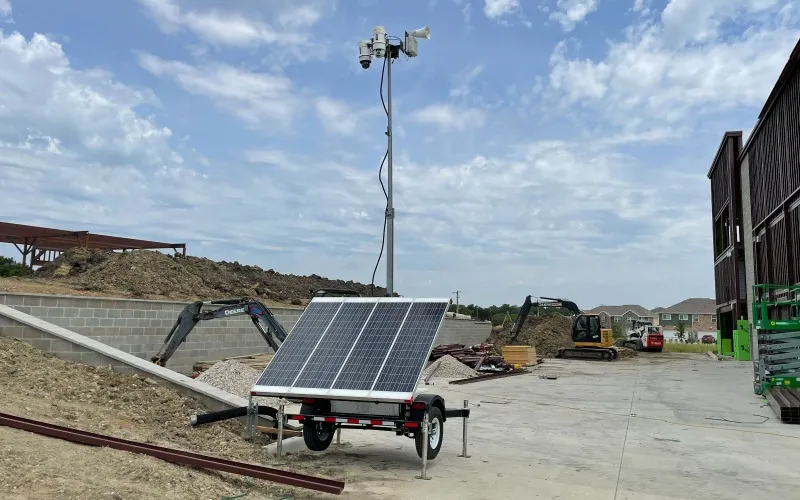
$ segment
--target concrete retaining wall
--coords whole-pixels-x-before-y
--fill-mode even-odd
[[[19,339],[35,347],[60,359],[96,366],[109,366],[115,371],[134,374],[151,378],[161,384],[198,400],[211,410],[220,410],[247,405],[247,400],[219,390],[209,385],[137,357],[61,327],[6,306],[0,305],[0,335]]]
[[[186,302],[155,301],[128,299],[5,293],[0,291],[0,303],[21,312],[65,328],[140,358],[147,360],[160,349],[166,336]],[[195,361],[269,352],[269,348],[248,317],[237,317],[226,319],[218,319],[199,324],[168,362],[168,367],[181,373],[189,373]],[[446,318],[435,344],[473,344],[485,341],[491,331],[491,324]],[[288,332],[302,313],[302,309],[273,307],[271,311]]]

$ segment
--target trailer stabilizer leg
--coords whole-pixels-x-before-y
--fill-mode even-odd
[[[469,458],[472,456],[468,454],[468,417],[468,413],[464,411],[465,415],[462,419],[463,434],[462,435],[462,453],[458,455],[458,457]],[[468,409],[469,405],[468,400],[463,400],[464,410]]]
[[[283,431],[285,414],[284,409],[284,404],[280,403],[278,408],[278,412],[277,419],[278,430],[276,448],[276,455],[279,460],[282,458],[282,451]]]
[[[429,414],[425,412],[422,423],[423,441],[422,465],[421,474],[416,476],[417,479],[431,480],[431,477],[427,476],[427,458],[429,447],[429,437],[430,427]]]
[[[340,446],[341,444],[340,438],[341,432],[341,427],[337,427],[336,434],[336,440],[335,445]]]

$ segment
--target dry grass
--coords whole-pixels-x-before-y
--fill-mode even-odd
[[[716,353],[717,349],[716,344],[689,344],[665,342],[663,349],[663,352],[692,353],[704,353],[710,351]]]

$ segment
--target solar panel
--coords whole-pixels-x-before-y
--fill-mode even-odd
[[[411,399],[448,305],[448,299],[419,299],[388,297],[369,298],[339,297],[314,297],[267,367],[251,390],[254,395],[294,397],[324,397],[334,399],[344,399],[401,402]]]

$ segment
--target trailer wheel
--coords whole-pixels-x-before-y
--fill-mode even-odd
[[[432,460],[437,456],[441,448],[443,440],[443,420],[441,410],[437,407],[431,407],[428,414],[431,427],[429,438],[427,459]],[[418,456],[422,459],[424,445],[422,429],[415,434],[415,443]]]
[[[326,422],[309,421],[307,420],[303,422],[303,437],[307,448],[313,451],[323,451],[327,449],[333,440],[334,434],[334,428],[332,423]],[[301,408],[301,413],[306,415],[314,413],[314,406],[304,404]]]

